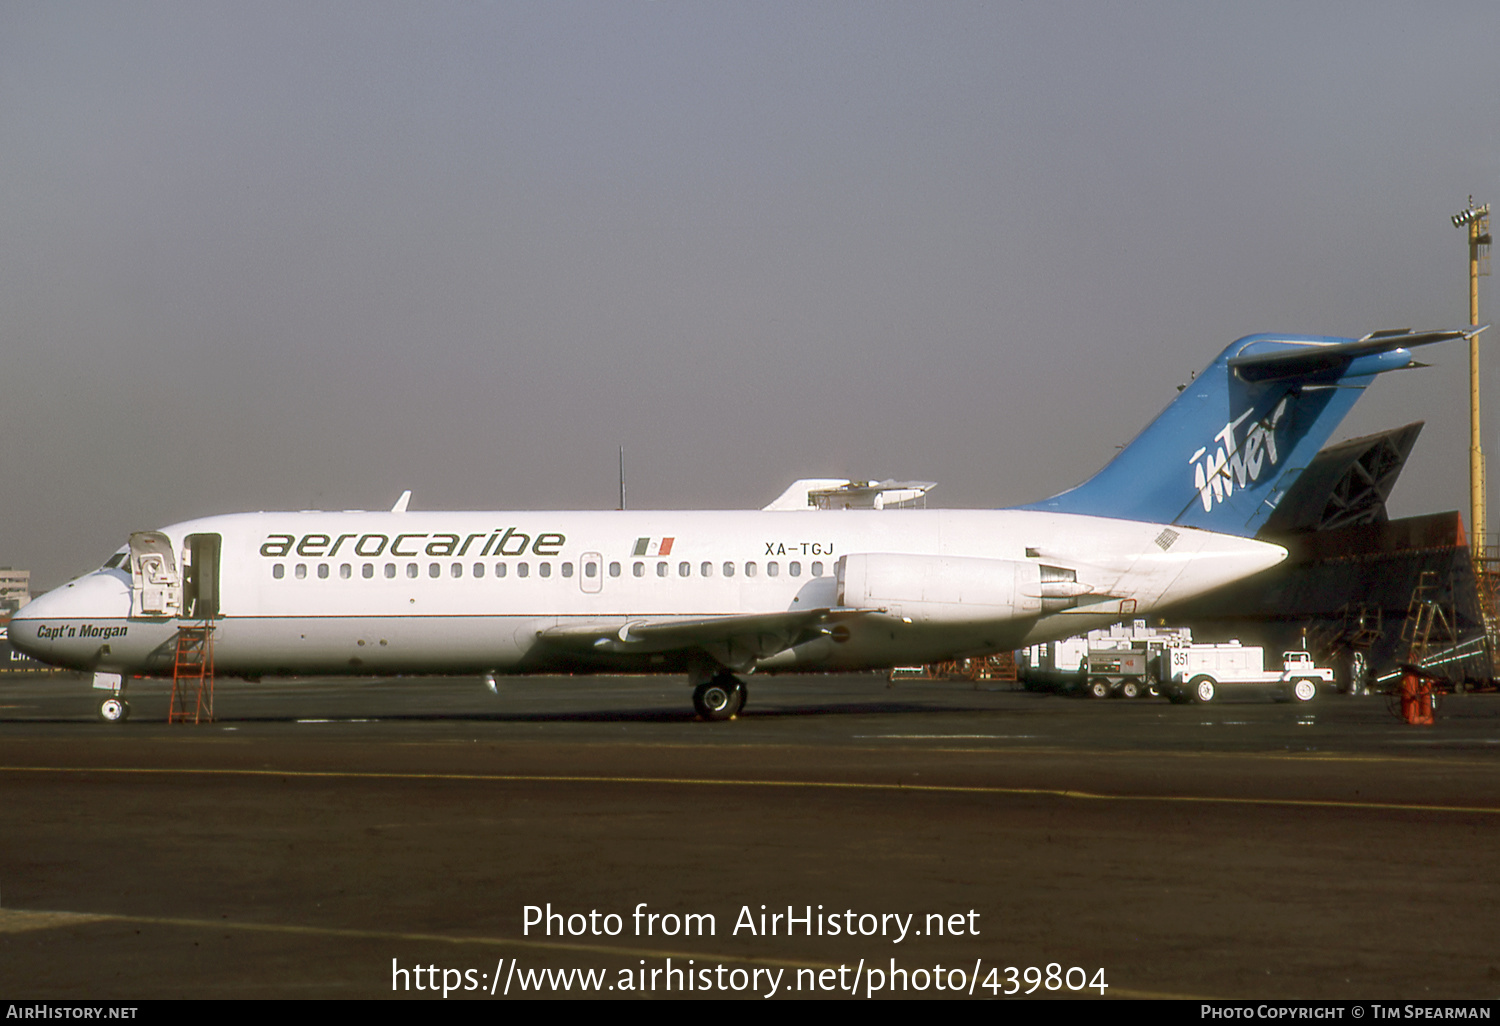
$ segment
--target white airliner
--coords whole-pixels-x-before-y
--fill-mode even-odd
[[[405,495],[390,512],[264,512],[213,516],[135,534],[104,566],[36,599],[17,613],[8,627],[12,646],[44,662],[94,672],[105,720],[125,718],[124,685],[130,676],[171,675],[181,627],[210,620],[219,675],[489,675],[595,671],[684,673],[694,688],[694,706],[703,719],[730,719],[745,703],[744,675],[757,670],[856,670],[977,656],[1065,637],[1192,598],[1281,563],[1285,549],[1250,538],[1376,373],[1412,364],[1408,347],[1473,333],[1401,331],[1355,338],[1255,335],[1233,344],[1098,475],[1076,488],[1025,508],[985,511],[907,509],[786,511],[784,498],[763,511],[407,512]]]

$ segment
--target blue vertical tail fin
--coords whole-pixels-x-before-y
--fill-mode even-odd
[[[1413,332],[1407,330],[1378,332],[1359,339],[1300,335],[1255,334],[1232,343],[1142,432],[1095,476],[1073,489],[1021,508],[1181,525],[1253,537],[1377,374],[1414,365],[1409,348],[1476,334],[1480,330]]]

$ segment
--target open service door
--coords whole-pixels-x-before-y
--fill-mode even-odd
[[[183,602],[184,616],[191,619],[205,620],[218,618],[220,611],[220,562],[222,539],[216,532],[187,535],[183,573]]]
[[[130,537],[130,566],[132,578],[132,617],[168,617],[181,615],[182,606],[182,579],[175,560],[170,539],[160,532],[134,532]]]

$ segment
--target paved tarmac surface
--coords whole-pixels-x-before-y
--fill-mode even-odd
[[[1500,990],[1500,889],[1490,864],[1500,849],[1500,695],[1447,698],[1435,727],[1404,727],[1381,699],[1326,695],[1308,707],[1259,701],[1178,707],[1159,700],[1089,701],[948,682],[886,683],[873,677],[752,678],[748,711],[732,724],[694,723],[682,682],[642,678],[543,678],[503,684],[498,700],[475,681],[219,683],[217,724],[166,726],[166,686],[135,685],[130,723],[99,725],[86,682],[0,680],[0,998],[441,997],[445,969],[453,998],[562,993],[560,978],[531,983],[535,971],[601,970],[602,994],[618,997],[627,982],[659,998],[721,985],[730,995],[849,996],[850,989],[931,997],[1027,990],[1032,966],[1039,996],[1108,997],[1494,998]],[[548,906],[565,918],[526,929],[526,906]]]

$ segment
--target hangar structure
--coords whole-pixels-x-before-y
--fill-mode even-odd
[[[1332,445],[1319,452],[1257,536],[1287,547],[1290,557],[1279,566],[1193,602],[1161,611],[1163,622],[1192,627],[1194,638],[1210,642],[1237,639],[1273,650],[1307,648],[1323,664],[1338,667],[1341,685],[1368,683],[1414,661],[1458,685],[1488,684],[1494,678],[1495,600],[1500,564],[1494,552],[1472,552],[1459,512],[1448,512],[1390,520],[1385,504],[1424,424],[1417,423]]]

